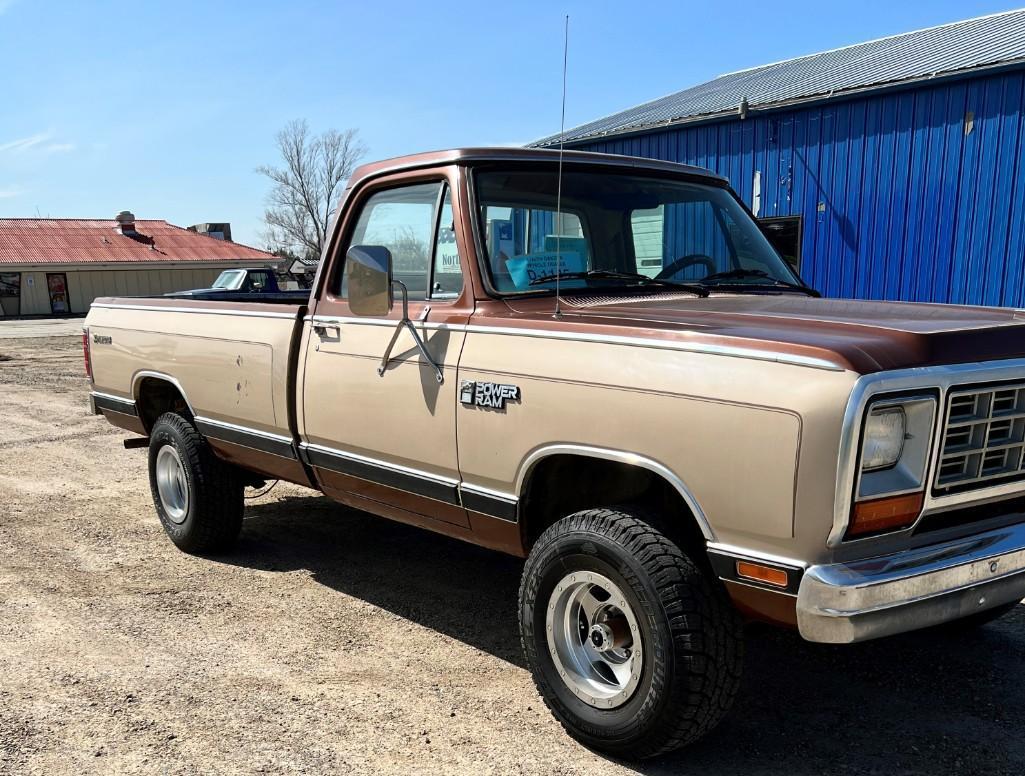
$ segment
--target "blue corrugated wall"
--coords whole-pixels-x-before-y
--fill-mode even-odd
[[[706,167],[726,176],[747,204],[751,205],[755,170],[761,177],[761,216],[803,216],[802,276],[827,296],[1017,306],[1024,306],[1025,197],[1021,186],[1025,164],[1023,97],[1025,75],[1021,71],[874,95],[836,103],[599,142],[579,147],[591,150],[671,160]]]

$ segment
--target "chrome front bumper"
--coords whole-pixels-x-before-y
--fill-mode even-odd
[[[801,582],[797,602],[797,617],[800,634],[808,641],[828,643],[851,643],[929,627],[1025,598],[1025,525],[1015,525],[966,538],[862,561],[813,566],[806,571]]]

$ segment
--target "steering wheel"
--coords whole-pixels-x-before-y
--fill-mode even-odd
[[[715,260],[706,255],[696,253],[686,255],[676,259],[662,269],[655,277],[655,279],[662,280],[669,279],[676,275],[682,270],[696,264],[701,264],[705,266],[707,270],[706,275],[710,275],[716,271],[717,267]]]

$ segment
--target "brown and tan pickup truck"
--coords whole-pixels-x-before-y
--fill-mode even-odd
[[[1025,593],[1025,315],[1016,310],[820,299],[780,258],[724,180],[704,170],[656,161],[583,153],[543,151],[470,149],[411,156],[363,166],[350,181],[310,296],[210,294],[200,298],[105,298],[94,302],[84,330],[94,411],[147,441],[154,508],[174,544],[190,553],[224,552],[241,530],[244,488],[277,478],[308,486],[350,506],[525,558],[518,608],[523,649],[541,695],[567,731],[590,746],[621,755],[646,757],[695,741],[726,715],[739,683],[745,618],[794,628],[808,641],[844,644],[932,626],[977,626],[1010,610]]]

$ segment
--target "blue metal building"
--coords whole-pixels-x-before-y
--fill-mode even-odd
[[[803,278],[827,296],[1025,306],[1025,9],[922,30],[725,75],[703,84],[569,130],[563,136],[565,147],[670,160],[707,167],[727,177],[764,225],[777,248],[796,263]],[[533,144],[549,147],[559,144],[556,135]]]

